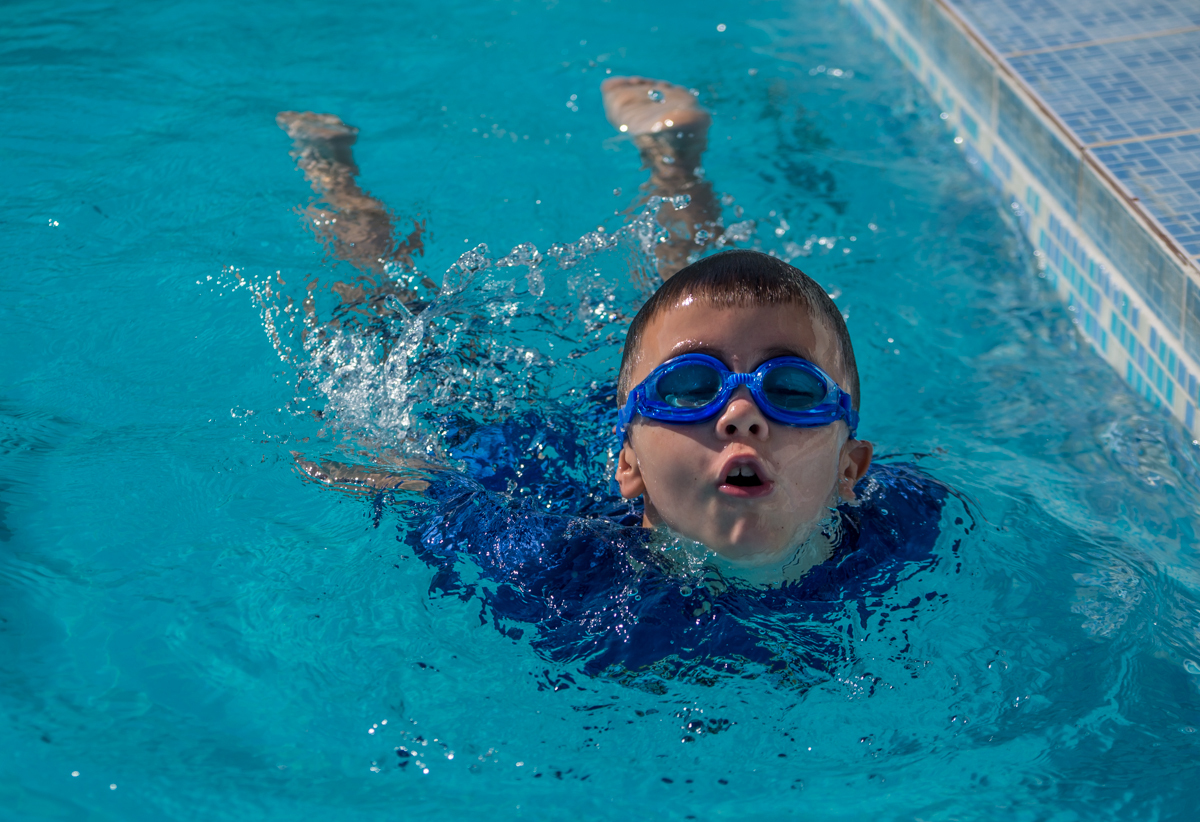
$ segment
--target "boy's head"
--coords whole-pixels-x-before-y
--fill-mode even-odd
[[[854,486],[870,466],[872,444],[851,438],[845,419],[814,427],[785,424],[763,413],[745,385],[740,385],[715,415],[698,422],[679,423],[634,416],[619,455],[616,477],[624,497],[644,496],[646,526],[665,524],[730,559],[758,564],[782,558],[788,549],[802,542],[839,499],[854,499]],[[656,367],[685,354],[706,354],[736,373],[751,373],[764,363],[782,357],[797,357],[818,367],[846,392],[855,411],[859,400],[858,374],[851,343],[842,315],[822,287],[794,267],[762,253],[737,250],[714,255],[685,268],[661,286],[635,317],[627,336],[618,384],[618,404],[624,408],[628,396]]]

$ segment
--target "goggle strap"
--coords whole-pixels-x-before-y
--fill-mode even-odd
[[[855,439],[858,423],[858,414],[853,409],[852,404],[852,400],[848,392],[839,390],[839,396],[838,400],[839,404],[843,410],[849,430],[850,437]]]

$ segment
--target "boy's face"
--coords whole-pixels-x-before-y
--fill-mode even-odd
[[[869,468],[873,447],[869,442],[849,439],[845,422],[814,428],[798,428],[769,420],[756,405],[745,385],[739,387],[728,404],[714,418],[693,424],[672,424],[636,416],[620,453],[616,477],[625,498],[645,497],[645,526],[666,525],[731,560],[759,565],[783,558],[786,551],[807,537],[838,499],[854,499],[853,486]],[[686,300],[656,317],[644,328],[639,357],[634,366],[631,387],[643,381],[655,367],[681,354],[697,352],[711,355],[735,372],[751,372],[768,359],[787,355],[801,357],[819,366],[844,389],[848,386],[834,334],[802,306],[778,305],[742,308],[717,308],[700,301]],[[726,482],[731,472],[749,467],[763,483],[749,487]]]

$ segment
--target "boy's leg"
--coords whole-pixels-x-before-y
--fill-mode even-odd
[[[332,255],[366,272],[369,276],[358,277],[354,283],[338,282],[331,286],[348,309],[360,313],[381,314],[386,297],[394,293],[402,299],[409,295],[401,294],[381,276],[387,263],[394,262],[411,265],[414,256],[422,253],[423,223],[414,221],[414,230],[402,241],[396,240],[392,215],[382,202],[361,189],[357,181],[359,170],[353,159],[352,148],[359,129],[346,125],[336,115],[286,111],[277,115],[277,122],[293,140],[292,155],[315,191],[322,198],[304,208],[303,217]]]
[[[658,220],[668,232],[669,240],[656,248],[660,275],[666,280],[687,265],[689,256],[712,245],[721,234],[720,212],[711,184],[700,176],[702,154],[707,146],[707,132],[711,122],[709,113],[699,106],[691,92],[681,86],[642,77],[614,77],[605,81],[601,86],[607,118],[618,130],[631,135],[640,149],[644,165],[651,173],[651,178],[643,188],[647,196],[667,197],[685,194],[690,196],[690,204],[680,212],[665,208],[659,212]]]

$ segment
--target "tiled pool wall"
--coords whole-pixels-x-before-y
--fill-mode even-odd
[[[1200,2],[1151,0],[1135,8],[1102,0],[844,0],[928,88],[972,166],[1002,193],[1034,246],[1047,277],[1067,305],[1084,338],[1153,406],[1168,411],[1195,434],[1200,386],[1200,193]]]

